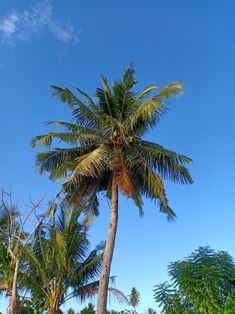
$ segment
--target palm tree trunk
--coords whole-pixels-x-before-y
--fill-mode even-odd
[[[112,201],[110,217],[110,221],[109,228],[107,236],[103,259],[102,269],[99,283],[98,298],[97,305],[97,309],[96,314],[107,314],[107,303],[108,287],[112,260],[114,248],[116,235],[118,220],[118,188],[113,178],[112,187]],[[115,173],[114,176],[115,179]]]
[[[19,265],[19,260],[16,260],[15,268],[14,273],[13,282],[12,284],[12,288],[9,307],[8,314],[19,314],[18,303],[17,285],[17,280]]]
[[[48,313],[51,314],[58,314],[59,313],[59,309],[55,308],[50,308],[52,307],[48,308]]]

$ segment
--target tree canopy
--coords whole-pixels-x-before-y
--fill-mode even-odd
[[[171,263],[168,268],[171,280],[171,284],[165,283],[155,286],[154,295],[155,299],[163,308],[164,313],[191,313],[199,313],[212,314],[216,313],[221,314],[232,314],[235,310],[235,305],[234,301],[235,295],[235,266],[233,258],[226,252],[222,251],[217,252],[208,247],[200,247],[183,260]]]

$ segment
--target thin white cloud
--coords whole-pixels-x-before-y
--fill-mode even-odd
[[[61,23],[59,23],[51,22],[49,26],[50,26],[50,29],[55,38],[67,44],[72,43],[77,43],[79,39],[78,37],[79,33],[75,31],[74,26],[70,23],[64,24],[66,25],[61,25]]]
[[[66,44],[77,43],[79,34],[71,23],[62,24],[62,23],[53,19],[53,13],[52,15],[53,8],[52,4],[50,0],[44,0],[29,9],[19,12],[15,11],[8,14],[0,19],[0,35],[2,42],[11,45],[15,45],[19,41],[28,42],[32,40],[33,35],[43,30],[49,31],[56,39],[61,41]]]

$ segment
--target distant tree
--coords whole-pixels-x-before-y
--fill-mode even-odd
[[[81,310],[79,314],[95,314],[95,308],[93,304],[91,303],[89,303],[88,306]]]
[[[71,307],[67,312],[67,314],[75,314],[75,312]]]
[[[136,308],[140,301],[140,294],[134,286],[131,290],[131,293],[129,297],[129,302],[130,304],[134,309],[135,312]]]
[[[157,314],[156,310],[153,309],[153,308],[149,308],[146,310],[146,314]]]
[[[215,314],[213,313],[226,314],[235,313],[235,265],[232,257],[226,252],[221,251],[216,252],[208,247],[199,247],[196,251],[189,255],[186,259],[172,263],[168,267],[170,276],[173,283],[171,284],[164,283],[156,286],[154,292],[155,299],[163,308],[163,312],[167,314],[182,313],[182,314],[191,313],[196,313]]]
[[[97,309],[97,314],[106,314],[108,285],[117,229],[118,220],[119,194],[132,198],[139,209],[141,216],[143,212],[143,197],[158,201],[161,212],[165,213],[169,219],[174,219],[175,213],[169,206],[164,186],[164,179],[169,179],[175,183],[192,184],[192,179],[186,166],[191,162],[190,158],[169,150],[158,144],[144,140],[144,136],[157,125],[167,109],[166,103],[172,97],[182,93],[183,87],[180,81],[171,83],[160,89],[155,85],[149,85],[138,94],[134,89],[137,83],[132,66],[125,70],[121,78],[117,80],[116,79],[110,87],[105,77],[101,77],[102,87],[97,88],[94,99],[78,88],[75,89],[81,97],[77,97],[70,89],[53,86],[54,92],[62,102],[67,103],[72,110],[72,122],[58,121],[52,121],[56,126],[64,128],[64,132],[60,130],[43,135],[36,136],[32,142],[33,146],[46,146],[50,151],[38,153],[36,164],[40,173],[49,172],[52,179],[61,179],[66,178],[66,182],[63,186],[63,190],[69,194],[72,201],[78,202],[89,193],[93,203],[97,205],[96,192],[105,191],[111,202],[110,221],[104,254],[98,294]],[[64,148],[52,148],[52,140],[66,143]]]

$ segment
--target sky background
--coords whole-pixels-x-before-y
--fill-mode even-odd
[[[192,158],[194,162],[190,168],[194,181],[192,186],[177,186],[170,183],[166,184],[168,198],[178,217],[177,222],[169,224],[153,203],[145,201],[145,217],[140,220],[137,210],[130,201],[121,200],[118,234],[112,268],[112,275],[117,275],[116,287],[128,295],[133,285],[140,291],[141,299],[138,311],[143,313],[149,306],[158,308],[153,299],[153,286],[167,279],[167,266],[169,262],[183,258],[199,246],[209,245],[216,250],[226,250],[235,257],[235,198],[234,177],[235,145],[234,141],[235,127],[234,81],[235,67],[235,0],[207,0],[157,0],[117,1],[111,0],[90,1],[62,0],[58,1],[0,0],[0,141],[1,145],[0,162],[0,186],[12,189],[16,200],[23,209],[30,197],[38,201],[46,192],[48,201],[59,191],[60,185],[50,182],[46,175],[41,176],[35,172],[34,163],[36,151],[29,146],[32,136],[45,133],[47,129],[41,122],[58,119],[70,120],[70,113],[68,108],[51,97],[50,84],[72,87],[77,86],[92,95],[99,83],[99,74],[105,74],[109,80],[119,77],[125,67],[134,61],[139,90],[149,84],[164,84],[181,79],[185,82],[185,92],[182,97],[170,100],[168,113],[154,131],[149,134],[148,139]],[[101,216],[95,220],[90,235],[92,246],[105,239],[108,225],[109,210],[106,201],[101,201]],[[6,301],[0,298],[0,311],[6,313]],[[67,305],[79,310],[82,306],[75,301]],[[116,303],[112,303],[112,308],[122,308]]]

